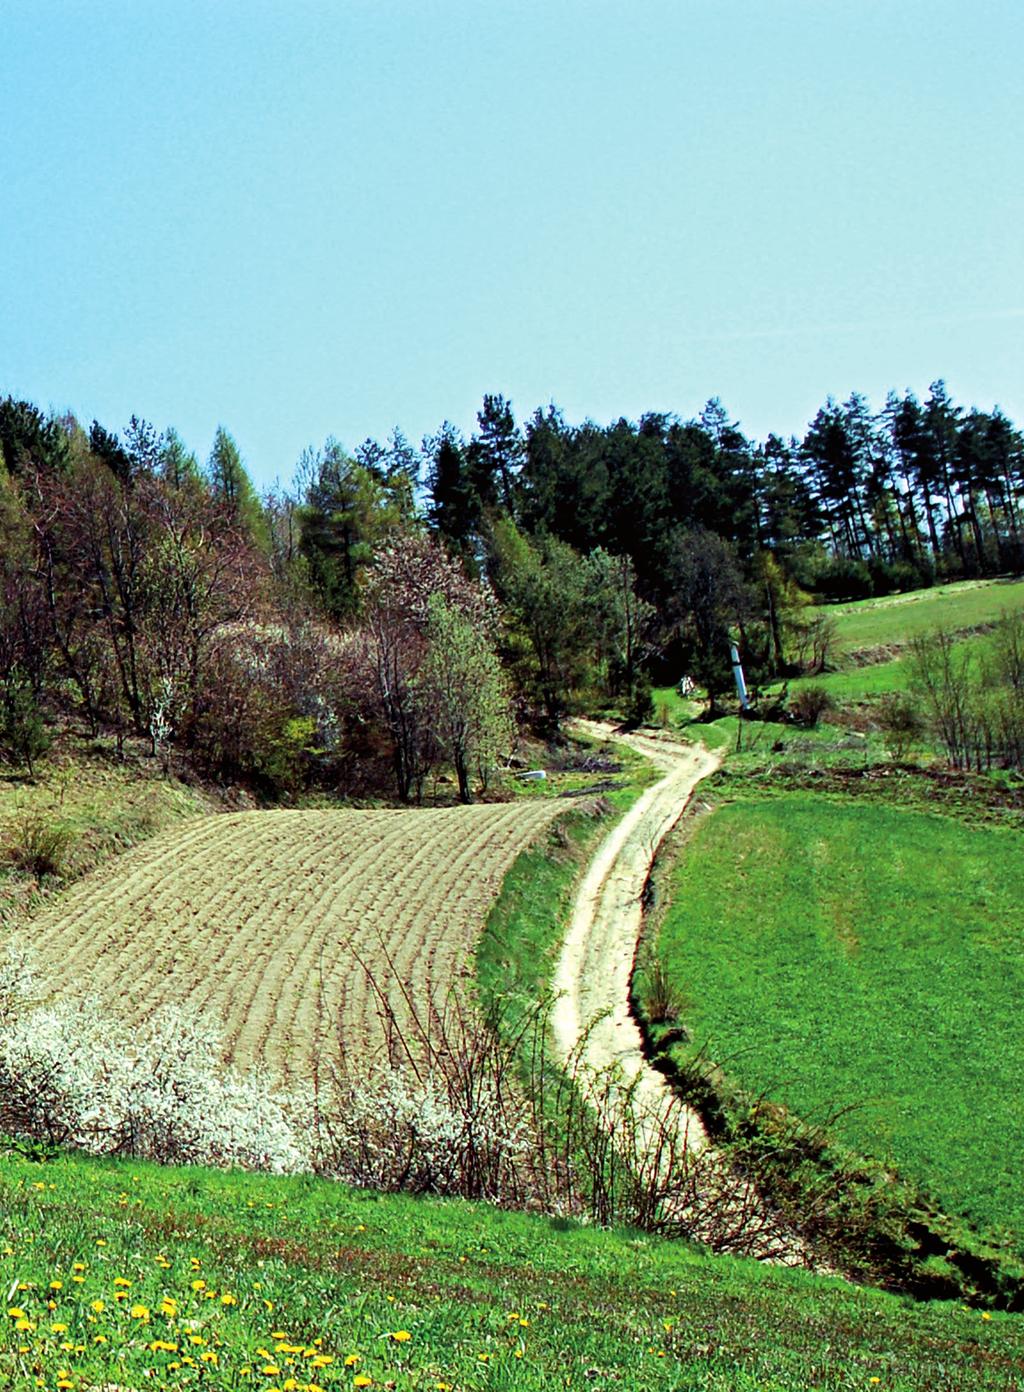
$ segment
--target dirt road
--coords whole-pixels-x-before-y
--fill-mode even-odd
[[[682,814],[697,783],[719,766],[720,757],[700,747],[649,735],[615,735],[611,727],[582,720],[575,725],[582,733],[623,741],[649,758],[664,774],[614,827],[597,851],[578,892],[569,929],[555,973],[554,986],[559,995],[551,1018],[557,1052],[564,1063],[578,1053],[580,1063],[599,1072],[613,1066],[621,1070],[622,1086],[634,1086],[637,1111],[653,1114],[670,1096],[665,1079],[644,1060],[639,1031],[629,1012],[630,977],[642,923],[642,894],[658,846]],[[698,1116],[688,1112],[685,1119],[687,1145],[699,1147],[707,1140]]]

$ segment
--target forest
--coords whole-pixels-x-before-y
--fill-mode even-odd
[[[318,787],[352,796],[386,792],[415,803],[438,766],[450,770],[463,802],[486,790],[489,770],[509,752],[516,724],[550,732],[573,709],[608,709],[636,722],[651,715],[650,686],[689,676],[706,692],[711,713],[731,688],[728,642],[737,640],[751,684],[823,668],[829,653],[828,604],[1024,569],[1024,441],[1003,411],[964,410],[937,380],[925,400],[892,391],[878,413],[861,394],[823,404],[802,438],[749,440],[716,397],[692,420],[653,412],[633,421],[570,424],[552,403],[519,422],[502,394],[486,394],[469,440],[448,421],[416,448],[398,431],[348,451],[332,438],[302,453],[289,485],[258,494],[231,434],[221,426],[204,462],[176,434],[136,417],[117,430],[44,411],[11,395],[0,401],[0,754],[28,770],[46,751],[54,718],[71,715],[95,735],[142,739],[164,763],[183,755],[210,777],[247,781],[273,797]]]

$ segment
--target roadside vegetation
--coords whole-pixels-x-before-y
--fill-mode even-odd
[[[544,1392],[553,1387],[626,1387],[646,1392],[672,1387],[685,1392],[802,1392],[810,1386],[884,1388],[907,1392],[951,1385],[1006,1392],[1024,1376],[1024,1334],[1020,1320],[954,1305],[915,1306],[889,1296],[754,1263],[704,1256],[684,1245],[467,1203],[372,1194],[318,1181],[62,1157],[41,1165],[10,1158],[0,1169],[0,1273],[10,1294],[0,1326],[0,1380],[11,1389],[113,1387],[380,1388],[482,1392],[489,1388]]]

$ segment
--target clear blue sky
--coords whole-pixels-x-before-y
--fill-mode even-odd
[[[204,459],[219,421],[233,432],[258,484],[289,476],[302,448],[332,433],[350,448],[399,424],[414,441],[448,417],[468,430],[486,390],[510,395],[519,417],[553,398],[573,421],[668,409],[689,418],[715,393],[752,436],[801,431],[827,394],[926,388],[940,374],[961,403],[1003,407],[1024,425],[1024,5],[1014,0],[516,0],[4,0],[0,34],[0,389],[120,429],[133,412],[178,431]]]

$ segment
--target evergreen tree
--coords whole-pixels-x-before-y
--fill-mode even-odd
[[[429,462],[429,481],[430,501],[427,512],[429,523],[441,538],[450,554],[458,557],[471,568],[475,568],[478,535],[483,511],[481,499],[469,466],[466,449],[459,431],[447,420],[436,435],[424,439],[423,451]]]
[[[269,551],[269,533],[261,504],[246,470],[236,443],[228,431],[221,424],[217,429],[207,465],[207,477],[213,502],[226,524],[243,532],[265,552]]]

